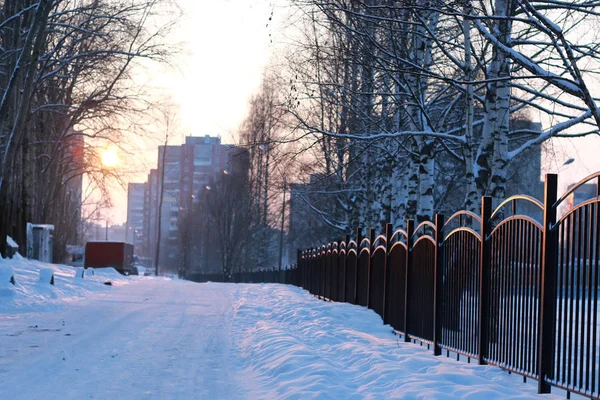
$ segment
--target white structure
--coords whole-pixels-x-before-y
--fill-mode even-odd
[[[52,233],[54,230],[54,226],[47,224],[35,224],[27,223],[27,258],[34,259],[44,262],[51,263],[53,258],[53,237]]]

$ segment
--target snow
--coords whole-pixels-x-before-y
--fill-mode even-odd
[[[7,237],[6,241],[8,246],[13,248],[17,248],[17,250],[19,246],[18,245],[12,238],[13,237],[8,236]]]
[[[473,365],[443,357],[434,357],[426,347],[401,342],[373,311],[343,303],[331,303],[318,300],[300,288],[274,284],[242,284],[198,283],[154,277],[121,276],[115,271],[96,269],[96,276],[75,279],[73,268],[23,260],[0,260],[0,266],[13,268],[17,281],[12,297],[0,297],[0,399],[114,399],[142,399],[165,398],[190,399],[372,399],[395,398],[452,399],[456,398],[519,399],[537,398],[535,382],[521,383],[521,377],[510,375],[495,367]],[[36,284],[42,268],[52,268],[57,286]],[[103,285],[109,279],[114,286]],[[545,400],[558,397],[545,395]]]
[[[85,279],[75,279],[76,268],[63,265],[48,264],[34,260],[25,259],[18,254],[12,259],[0,259],[0,321],[4,314],[14,314],[18,315],[25,312],[53,310],[85,298],[93,293],[103,293],[110,289],[103,283],[109,279],[114,285],[124,285],[130,283],[132,279],[127,279],[112,268],[104,269],[95,276],[86,275]],[[55,281],[55,286],[39,284],[43,276],[53,273]],[[15,281],[15,285],[6,286],[7,279],[3,279],[11,273],[7,271],[12,271]],[[51,280],[48,276],[47,283]]]
[[[14,274],[13,270],[10,266],[6,266],[0,265],[0,285],[5,284],[10,282],[11,278],[13,278]]]
[[[47,268],[40,268],[39,275],[39,283],[42,284],[54,284],[54,269],[45,267]]]

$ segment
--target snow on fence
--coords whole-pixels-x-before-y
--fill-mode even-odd
[[[299,252],[297,265],[286,275],[286,282],[301,286],[320,298],[365,306],[374,310],[407,341],[416,341],[433,346],[433,354],[440,355],[443,350],[476,359],[480,364],[491,364],[537,380],[539,393],[548,393],[553,386],[591,398],[600,397],[600,326],[598,305],[600,285],[600,172],[583,179],[561,197],[557,197],[557,175],[546,175],[544,202],[525,196],[512,196],[492,211],[491,197],[483,197],[480,215],[466,211],[459,211],[446,220],[440,215],[415,227],[412,220],[407,221],[406,230],[394,231],[389,223],[384,235],[376,236],[372,228],[366,238],[358,228],[355,240],[347,236],[342,240]],[[557,210],[580,186],[594,180],[597,188],[595,197],[575,206],[559,219]],[[527,203],[523,209],[534,209],[543,216],[537,219],[517,212],[517,204]]]

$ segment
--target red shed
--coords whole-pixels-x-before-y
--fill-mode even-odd
[[[85,251],[85,255],[84,268],[105,268],[110,267],[114,268],[122,274],[127,275],[135,273],[135,269],[133,265],[133,252],[134,248],[131,244],[123,242],[98,241],[86,242]]]

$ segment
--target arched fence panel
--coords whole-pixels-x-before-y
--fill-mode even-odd
[[[505,219],[497,225],[488,238],[491,253],[490,266],[489,307],[488,318],[489,345],[487,363],[501,365],[508,370],[537,379],[537,365],[540,294],[541,286],[542,236],[542,226],[528,217],[517,215]]]
[[[405,243],[398,242],[392,245],[389,254],[388,265],[390,269],[390,276],[386,299],[386,308],[390,325],[396,330],[406,334],[405,327],[406,276],[407,272],[407,248]]]
[[[556,236],[558,251],[556,262],[554,311],[555,315],[555,331],[553,337],[553,349],[554,355],[549,373],[545,378],[547,383],[581,394],[596,398],[600,397],[600,329],[598,315],[599,311],[598,306],[600,286],[600,202],[598,188],[600,181],[600,174],[596,174],[579,183],[576,188],[593,178],[596,184],[595,198],[571,206],[571,210],[561,218],[553,228],[553,232]]]
[[[326,281],[327,271],[327,258],[325,249],[325,245],[320,250],[318,267],[319,271],[318,294],[321,298],[324,298]]]
[[[369,279],[369,307],[383,318],[384,316],[384,302],[385,290],[384,286],[385,282],[386,252],[386,248],[383,246],[379,246],[374,249],[370,262]]]
[[[339,279],[338,268],[338,259],[339,257],[337,245],[335,245],[331,255],[330,266],[330,280],[329,284],[330,290],[330,294],[329,298],[333,301],[339,301],[338,290],[338,283]]]
[[[352,304],[356,304],[356,287],[357,257],[356,248],[352,248],[348,250],[346,261],[345,288],[345,301]]]
[[[407,310],[408,314],[406,332],[410,338],[429,343],[433,342],[434,280],[435,255],[437,247],[432,237],[425,235],[416,240],[411,250],[412,255],[412,259],[409,265],[408,276],[408,299]]]
[[[477,357],[478,351],[478,340],[479,290],[479,273],[481,242],[479,235],[471,229],[462,227],[449,233],[444,240],[442,247],[443,256],[441,265],[442,273],[439,322],[441,326],[441,336],[438,340],[441,348],[453,351],[471,357]]]
[[[332,271],[333,253],[330,246],[328,246],[329,250],[328,249],[325,255],[325,261],[324,278],[323,297],[331,300],[331,287]]]
[[[337,260],[337,267],[336,265],[337,273],[337,279],[336,284],[337,290],[336,288],[337,297],[336,301],[342,302],[346,301],[345,295],[346,273],[346,249],[344,245],[340,250]]]
[[[320,259],[318,255],[317,250],[315,249],[312,256],[311,257],[311,263],[312,285],[312,289],[311,293],[317,296],[318,296],[319,292],[319,285],[320,271],[318,267],[319,267]]]
[[[358,258],[358,268],[357,272],[356,293],[356,304],[363,306],[368,306],[369,294],[369,278],[370,256],[370,251],[368,247],[366,247],[361,249]]]

